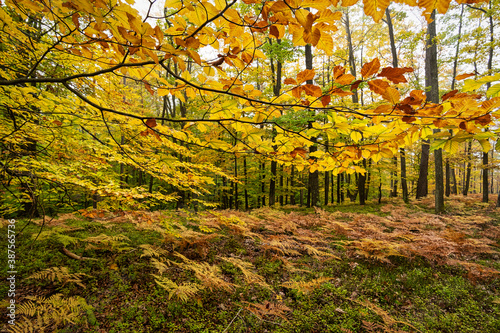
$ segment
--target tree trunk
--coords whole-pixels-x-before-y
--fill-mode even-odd
[[[466,197],[469,191],[471,173],[472,165],[471,158],[472,160],[472,141],[469,141],[468,145],[467,154],[468,160],[464,183],[463,194]]]
[[[433,103],[439,103],[438,71],[437,56],[436,33],[436,10],[434,10],[431,15],[431,22],[428,24],[426,46],[426,64],[425,68],[426,76],[426,90],[427,100]],[[442,149],[437,149],[434,151],[435,173],[435,210],[436,214],[442,213],[444,210],[444,193],[443,172]],[[434,130],[435,134],[441,130]]]
[[[319,199],[319,173],[317,170],[309,173],[308,190],[308,207],[318,206],[320,204]],[[305,47],[305,59],[306,69],[313,69],[312,45],[308,44]],[[313,145],[310,146],[309,151],[311,153],[317,152],[318,148],[316,142],[316,138],[311,138]],[[311,119],[308,124],[308,128],[312,128],[313,121]],[[309,84],[313,84],[313,80],[307,80],[306,83]],[[315,164],[316,158],[312,157],[310,157]],[[311,116],[314,116],[314,110],[313,113]]]
[[[482,159],[483,167],[482,174],[483,178],[482,185],[482,194],[483,192],[482,202],[487,203],[489,198],[489,186],[488,181],[489,183],[488,174],[488,160],[489,154],[484,152],[483,153]]]
[[[428,140],[424,140],[421,149],[421,156],[419,166],[419,175],[417,183],[416,195],[416,199],[424,197],[428,195],[428,182],[427,178],[428,174],[428,164],[430,152],[430,147],[428,143]]]
[[[407,183],[407,179],[406,162],[405,149],[401,147],[400,152],[401,173],[401,180],[402,194],[404,202],[407,203],[409,202],[409,196]]]
[[[247,163],[246,158],[245,156],[243,160],[243,165],[245,182],[244,193],[245,207],[245,211],[248,211],[249,209],[249,200],[247,188],[248,186],[247,167]]]

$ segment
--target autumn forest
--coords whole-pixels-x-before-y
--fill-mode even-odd
[[[17,271],[15,294],[12,284],[2,305],[9,321],[2,329],[11,332],[483,332],[499,331],[500,161],[500,68],[499,43],[500,3],[496,0],[381,1],[365,0],[5,0],[0,2],[0,227],[9,247],[9,272]]]

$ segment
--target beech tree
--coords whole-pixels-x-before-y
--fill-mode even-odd
[[[264,174],[266,161],[274,161],[282,170],[291,169],[309,179],[310,206],[320,202],[318,174],[329,171],[339,180],[358,179],[357,188],[365,196],[365,176],[369,163],[395,159],[402,148],[431,139],[433,150],[453,151],[463,140],[478,140],[486,153],[490,148],[488,141],[496,132],[494,125],[498,115],[500,77],[491,70],[486,76],[463,74],[456,76],[462,87],[440,96],[428,97],[423,90],[409,88],[407,76],[414,72],[413,68],[392,66],[375,56],[356,67],[354,50],[350,50],[349,63],[338,62],[331,66],[329,83],[322,87],[315,78],[321,73],[314,51],[332,57],[338,49],[333,39],[342,29],[343,7],[353,7],[358,1],[276,1],[244,0],[244,7],[237,1],[166,1],[164,13],[154,25],[151,16],[142,18],[129,3],[115,0],[49,1],[7,0],[0,10],[0,96],[2,172],[2,211],[11,215],[22,210],[29,216],[44,208],[44,203],[68,205],[78,201],[82,205],[91,198],[99,198],[101,206],[114,209],[159,207],[171,203],[171,207],[200,203],[211,206],[210,192],[217,187],[226,208],[239,206],[239,182],[247,178],[239,169],[247,163]],[[306,69],[299,60],[282,67],[283,82],[280,90],[262,71],[269,59],[263,49],[269,39],[285,41],[294,47],[306,47]],[[378,23],[384,16],[389,3],[363,1],[363,13]],[[431,12],[446,13],[450,1],[423,1],[418,3],[428,21],[432,22]],[[358,104],[357,92],[360,88],[370,92],[373,103]],[[242,155],[247,162],[237,163]]]

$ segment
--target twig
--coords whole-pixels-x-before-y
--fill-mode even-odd
[[[237,317],[238,317],[240,313],[243,309],[244,308],[240,308],[236,315],[233,318],[229,324],[223,332],[224,333],[226,333],[229,328]]]
[[[68,250],[63,246],[61,250],[62,253],[69,257],[73,259],[80,260],[91,260],[98,261],[98,259],[92,258],[87,257],[79,256],[73,253]]]

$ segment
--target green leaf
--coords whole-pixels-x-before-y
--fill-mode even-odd
[[[430,150],[433,151],[435,150],[444,148],[445,145],[448,140],[439,140],[437,139],[433,141],[430,147]]]
[[[500,93],[500,83],[499,83],[492,86],[488,89],[486,93],[487,97],[495,97],[499,95]]]

